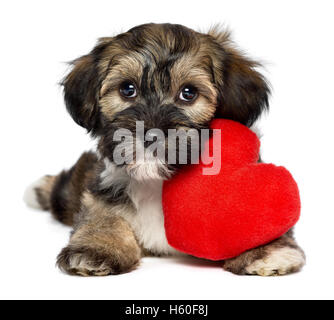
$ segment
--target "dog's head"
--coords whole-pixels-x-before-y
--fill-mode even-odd
[[[113,137],[116,130],[122,128],[134,132],[136,128],[136,121],[144,121],[145,132],[153,127],[165,132],[169,129],[196,129],[207,128],[210,121],[215,117],[231,119],[250,126],[268,106],[269,87],[263,77],[256,69],[259,64],[247,58],[235,48],[229,38],[228,32],[213,30],[206,34],[196,32],[181,25],[163,24],[146,24],[134,28],[115,37],[101,39],[95,48],[88,54],[74,61],[72,70],[63,82],[66,106],[74,120],[94,135],[100,137],[100,152],[111,160],[116,145]]]

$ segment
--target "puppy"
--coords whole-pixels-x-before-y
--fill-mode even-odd
[[[257,70],[259,64],[247,58],[234,47],[227,32],[214,29],[205,34],[197,32],[180,25],[166,24],[145,24],[114,37],[102,38],[90,53],[74,61],[72,70],[63,81],[65,103],[68,111],[76,123],[85,128],[98,142],[97,152],[84,153],[72,168],[55,176],[46,176],[30,188],[26,195],[28,203],[50,211],[58,221],[74,227],[69,243],[59,254],[57,262],[61,270],[70,274],[86,276],[100,276],[123,273],[133,270],[144,255],[172,255],[181,254],[168,245],[165,234],[161,200],[162,182],[170,177],[182,164],[178,163],[170,164],[152,157],[146,162],[139,161],[133,147],[135,141],[124,150],[135,157],[131,163],[118,164],[115,160],[115,150],[120,142],[115,141],[115,133],[122,129],[135,134],[137,122],[144,123],[144,132],[156,127],[164,133],[170,129],[199,130],[208,128],[210,121],[216,117],[230,119],[249,126],[268,108],[269,87],[264,78]],[[304,252],[296,245],[291,229],[287,234],[267,245],[248,251],[233,259],[221,261],[224,269],[240,275],[251,274],[264,276],[281,275],[298,271],[305,263]],[[165,155],[169,152],[169,147],[165,145]]]

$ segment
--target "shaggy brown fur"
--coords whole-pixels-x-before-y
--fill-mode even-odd
[[[97,158],[95,154],[90,152],[87,152],[82,155],[75,165],[69,170],[64,170],[57,176],[52,178],[52,190],[49,192],[45,192],[43,196],[41,191],[39,198],[40,203],[48,203],[47,210],[51,209],[51,212],[57,220],[67,225],[72,226],[74,222],[74,215],[80,211],[81,207],[81,195],[86,188],[88,182],[94,175],[95,166],[97,162]]]

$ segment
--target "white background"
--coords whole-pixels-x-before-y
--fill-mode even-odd
[[[1,174],[0,189],[0,298],[30,298],[165,299],[334,298],[333,246],[334,212],[333,168],[334,164],[333,149],[334,128],[333,39],[333,1],[255,1],[194,1],[146,1],[142,0],[130,1],[16,1],[12,0],[0,3],[1,58],[0,63]],[[271,101],[271,112],[260,121],[263,133],[262,148],[264,161],[287,166],[299,184],[302,200],[302,217],[296,228],[297,239],[306,252],[309,263],[301,273],[285,277],[268,278],[235,276],[223,271],[218,264],[190,259],[145,258],[139,269],[130,274],[100,278],[83,278],[64,275],[55,266],[55,258],[68,239],[69,229],[53,221],[48,213],[27,209],[21,199],[26,186],[44,174],[52,174],[72,165],[82,152],[94,146],[83,129],[75,125],[65,110],[61,90],[57,84],[65,74],[67,68],[65,63],[89,51],[98,37],[111,35],[145,22],[165,22],[180,23],[196,29],[204,30],[214,23],[226,23],[233,31],[236,42],[252,56],[265,62],[267,75],[274,89]]]

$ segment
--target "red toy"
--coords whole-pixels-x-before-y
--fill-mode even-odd
[[[188,166],[183,169],[170,180],[164,183],[163,192],[163,204],[166,234],[169,244],[178,250],[197,257],[213,260],[223,260],[238,256],[245,251],[270,242],[284,234],[298,221],[300,214],[300,201],[298,187],[290,173],[283,167],[279,167],[272,164],[257,163],[259,156],[260,141],[254,133],[246,127],[233,121],[220,119],[212,121],[211,128],[221,130],[222,143],[221,154],[221,169],[219,175],[202,175],[202,169],[207,166],[202,163]],[[205,147],[209,147],[210,139]],[[212,149],[212,140],[210,147]]]

